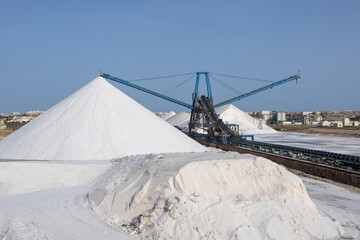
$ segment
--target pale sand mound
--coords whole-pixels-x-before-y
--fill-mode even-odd
[[[99,77],[94,80],[32,121],[0,142],[0,158],[7,159],[52,160],[102,160],[140,154],[178,152],[198,152],[203,151],[207,149],[173,127],[110,84],[104,79]]]
[[[227,124],[235,124],[239,125],[239,132],[244,135],[249,134],[265,134],[276,133],[276,131],[264,123],[252,117],[238,108],[231,104],[227,104],[216,109],[216,113],[218,114],[220,119],[221,119]],[[188,125],[190,121],[190,113],[181,112],[166,120],[171,125],[180,127],[187,132],[188,129]]]
[[[325,239],[338,238],[342,230],[339,223],[333,221],[318,211],[308,195],[301,179],[286,170],[281,166],[263,158],[233,153],[211,153],[207,154],[186,154],[182,156],[174,154],[167,155],[164,159],[158,158],[141,168],[128,174],[125,178],[109,181],[105,187],[98,189],[88,195],[97,213],[106,221],[122,227],[131,234],[143,239],[307,239],[318,238]]]
[[[171,124],[171,125],[180,127],[184,129],[188,129],[188,125],[190,120],[190,113],[182,112],[178,112],[180,113],[177,113],[173,116],[167,119],[166,121]]]
[[[239,125],[240,133],[245,134],[261,134],[276,133],[276,130],[273,129],[264,123],[252,117],[238,108],[231,104],[229,104],[220,107],[216,109],[216,111],[220,118],[225,122]]]
[[[176,113],[172,111],[169,112],[162,117],[162,119],[166,121],[166,120],[175,115],[176,115]]]

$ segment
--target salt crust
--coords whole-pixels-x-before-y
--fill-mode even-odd
[[[263,158],[235,153],[214,152],[206,154],[168,154],[155,158],[136,170],[121,178],[104,181],[102,185],[98,185],[88,196],[93,208],[102,219],[115,226],[120,227],[131,234],[142,239],[338,239],[343,230],[339,223],[330,219],[317,210],[314,204],[309,197],[300,178],[289,172],[283,167]]]

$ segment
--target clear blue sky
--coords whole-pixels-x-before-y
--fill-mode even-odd
[[[234,104],[245,111],[268,110],[300,111],[307,110],[360,110],[360,0],[334,1],[330,0],[288,1],[156,1],[127,0],[121,1],[10,1],[1,0],[0,5],[0,69],[1,77],[0,112],[10,113],[15,111],[46,110],[80,88],[99,74],[99,70],[127,79],[200,71],[207,71],[274,80],[280,80],[296,73],[299,68],[303,76],[299,84],[291,83],[245,99]],[[181,107],[117,84],[114,85],[152,111],[187,110]],[[242,92],[267,84],[222,78],[225,82]],[[161,92],[186,78],[138,83]],[[168,94],[190,102],[194,83],[190,82]],[[236,95],[213,82],[215,102]]]

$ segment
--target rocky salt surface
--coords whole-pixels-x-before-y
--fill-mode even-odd
[[[144,164],[131,172],[121,174],[122,159],[120,160],[112,171],[117,173],[117,177],[105,178],[97,184],[92,192],[88,195],[92,206],[99,217],[113,226],[120,227],[128,233],[141,239],[316,239],[337,239],[345,232],[339,222],[318,211],[308,195],[301,179],[286,170],[282,167],[263,158],[235,153],[226,153],[218,151],[213,153],[173,154],[160,155],[144,163],[144,157],[140,156]],[[133,157],[132,163],[140,161]]]
[[[276,239],[330,239],[331,234],[335,234],[335,239],[359,239],[360,225],[360,214],[358,206],[360,194],[324,182],[302,177],[304,183],[311,198],[310,200],[301,181],[280,166],[252,156],[212,150],[216,152],[131,156],[112,161],[93,161],[89,160],[73,161],[0,161],[0,239],[87,239],[91,240],[104,239],[146,239],[166,235],[165,239],[191,239],[179,237],[178,231],[194,235],[193,239],[201,239],[200,236],[210,232],[219,239],[237,239],[226,230],[237,229],[233,232],[240,239],[270,239],[267,232]],[[128,198],[131,194],[127,194],[122,201],[118,190],[134,193],[134,203],[130,206],[132,200]],[[110,204],[105,208],[105,200],[115,195],[114,204]],[[130,205],[128,214],[121,215],[124,204]],[[147,203],[145,205],[133,204],[138,201]],[[235,173],[223,176],[224,171]],[[129,185],[129,190],[124,189],[125,184]],[[180,183],[175,186],[170,180]]]

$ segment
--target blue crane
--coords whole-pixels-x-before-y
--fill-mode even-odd
[[[101,77],[114,81],[139,90],[153,95],[188,108],[191,109],[191,114],[189,126],[189,136],[195,137],[197,133],[197,128],[201,128],[208,132],[209,140],[215,136],[231,136],[236,137],[236,133],[225,124],[224,124],[215,111],[215,108],[237,101],[250,96],[295,80],[301,78],[300,74],[294,75],[282,80],[274,82],[265,86],[229,99],[214,105],[209,76],[209,72],[197,72],[196,77],[195,88],[192,97],[193,103],[192,105],[157,92],[132,83],[128,81],[103,73],[100,74]],[[199,84],[201,75],[204,75],[206,83],[207,96],[200,96],[199,91]],[[230,88],[232,87],[226,84],[224,85]],[[250,137],[253,139],[253,135],[247,135]],[[152,80],[156,78],[148,78]],[[178,74],[173,76],[179,76]],[[158,78],[164,78],[163,76]]]
[[[108,75],[110,74],[101,73],[100,76],[107,79],[120,83],[125,85],[142,91],[148,93],[166,100],[180,105],[191,109],[193,108],[192,105],[188,104],[165,95],[149,89],[143,87],[135,84],[131,83],[128,81],[115,77]]]
[[[194,109],[193,104],[189,104],[179,100],[173,98],[166,95],[132,83],[123,79],[115,77],[105,73],[101,73],[100,76],[102,77],[125,85],[139,90],[153,95],[166,100],[172,102],[190,109]],[[216,108],[245,98],[250,96],[264,91],[284,84],[295,80],[297,81],[302,75],[298,74],[279,81],[277,81],[265,86],[248,92],[216,104],[212,107]],[[213,99],[210,82],[209,72],[197,72],[196,77],[195,88],[192,99],[193,101],[197,101],[199,98],[199,84],[201,75],[205,75],[207,94],[210,99]]]
[[[215,108],[237,101],[250,96],[272,88],[295,80],[298,81],[299,77],[300,79],[302,75],[298,74],[297,75],[291,76],[290,77],[273,83],[260,88],[255,90],[250,91],[244,94],[239,95],[239,96],[229,99],[219,103],[215,104],[214,107]]]

